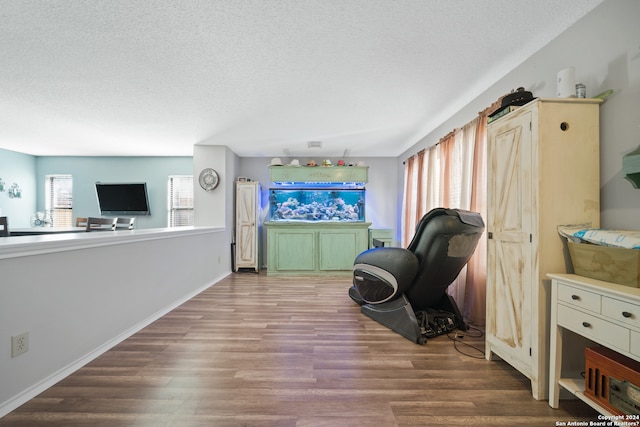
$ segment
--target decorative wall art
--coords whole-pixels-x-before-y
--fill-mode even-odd
[[[18,185],[17,183],[13,183],[11,187],[9,188],[8,192],[9,198],[21,198],[22,191]]]

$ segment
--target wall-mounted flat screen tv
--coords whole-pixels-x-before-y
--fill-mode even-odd
[[[109,216],[131,216],[150,215],[149,202],[146,183],[109,183],[95,182],[96,190],[99,208],[102,215]]]

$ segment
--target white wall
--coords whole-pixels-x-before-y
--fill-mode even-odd
[[[222,263],[227,250],[225,230],[216,228],[187,229],[138,230],[110,233],[79,233],[69,240],[58,241],[58,236],[29,236],[0,239],[0,417],[14,409],[133,333],[229,274],[229,266]],[[15,358],[11,358],[11,337],[26,331],[30,334],[30,351]]]
[[[216,244],[222,247],[223,264],[231,270],[231,244],[233,240],[235,217],[235,202],[234,183],[239,160],[237,156],[227,146],[207,145],[194,145],[193,167],[194,183],[194,225],[199,226],[216,226],[225,227],[224,241],[218,241]],[[206,168],[212,168],[218,172],[220,179],[218,187],[210,191],[205,191],[199,184],[199,173]]]
[[[229,148],[222,146],[195,145],[193,158],[194,166],[194,224],[200,226],[225,226],[227,213],[225,208],[229,192],[228,185],[233,182],[233,175],[227,171],[227,162],[226,155]],[[200,172],[206,168],[212,168],[218,173],[220,180],[218,186],[214,189],[210,191],[205,191],[199,184],[198,180]]]
[[[589,14],[511,72],[438,128],[427,135],[398,158],[398,170],[400,194],[402,193],[402,162],[421,149],[434,145],[442,136],[472,120],[481,111],[504,94],[522,85],[537,97],[555,97],[557,72],[568,66],[576,66],[576,80],[585,84],[587,88],[587,96],[593,96],[612,88],[615,92],[601,107],[600,133],[601,141],[601,226],[609,228],[640,229],[640,190],[634,189],[630,183],[621,176],[622,156],[635,149],[640,143],[640,2],[636,0],[607,0]]]

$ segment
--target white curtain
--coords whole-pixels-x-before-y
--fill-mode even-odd
[[[478,184],[484,182],[481,175],[486,173],[483,165],[477,162],[485,157],[474,151],[478,148],[484,150],[484,126],[480,130],[478,124],[487,117],[481,115],[460,129],[455,130],[443,138],[435,145],[407,160],[405,171],[405,202],[403,244],[406,247],[413,236],[416,224],[424,214],[436,207],[455,208],[477,211],[477,202],[474,197]],[[477,298],[469,293],[471,288],[475,293],[476,284],[467,289],[467,284],[485,276],[486,265],[477,263],[470,264],[473,271],[467,271],[468,267],[464,269],[447,291],[455,300],[468,322],[480,325],[484,323],[484,301],[478,307]],[[473,257],[484,254],[486,249],[481,241]],[[484,297],[484,282],[481,282],[480,295]],[[473,306],[467,303],[468,299],[473,302]],[[425,158],[419,162],[419,156]],[[485,194],[482,189],[479,194]]]
[[[474,120],[466,125],[461,129],[455,131],[449,159],[449,183],[448,200],[442,200],[440,205],[458,209],[471,210],[471,196],[473,189],[473,162],[474,156],[477,121]],[[467,266],[465,266],[458,277],[449,287],[447,291],[454,299],[462,311],[469,317],[470,313],[465,309],[467,292],[466,288],[467,278]]]

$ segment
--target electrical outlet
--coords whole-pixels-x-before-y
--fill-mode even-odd
[[[28,331],[21,334],[11,337],[11,343],[12,357],[16,357],[22,354],[27,352],[29,349],[29,333]]]

